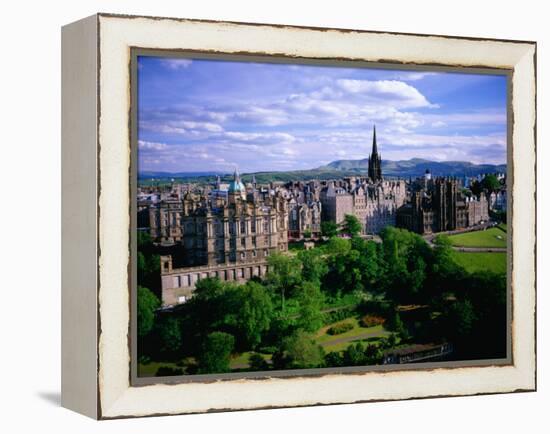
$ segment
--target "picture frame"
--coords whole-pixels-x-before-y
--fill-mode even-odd
[[[254,24],[98,14],[64,27],[62,35],[62,188],[63,200],[62,269],[62,406],[97,419],[360,402],[527,391],[536,390],[535,302],[536,298],[535,269],[536,223],[534,195],[536,190],[536,43],[528,41],[512,41]],[[510,209],[510,246],[508,272],[510,291],[510,356],[506,363],[472,363],[459,366],[397,366],[390,369],[351,369],[244,376],[230,374],[186,380],[166,378],[142,383],[136,376],[135,297],[131,296],[135,283],[135,241],[131,232],[135,167],[135,123],[132,118],[136,65],[131,61],[139,50],[200,55],[257,57],[295,62],[343,62],[383,67],[447,69],[452,68],[505,71],[510,81],[508,170],[513,185],[508,190]]]

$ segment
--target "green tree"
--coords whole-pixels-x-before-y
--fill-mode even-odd
[[[354,344],[350,344],[344,352],[343,358],[344,360],[344,366],[358,366],[366,364],[365,348],[361,342]]]
[[[312,234],[312,231],[309,229],[305,229],[303,233],[303,237],[307,239],[311,238]]]
[[[204,341],[198,358],[199,366],[199,372],[203,374],[210,373],[222,373],[230,371],[230,356],[234,347],[234,337],[230,334],[216,331],[207,335],[205,341]]]
[[[320,283],[328,271],[327,261],[322,257],[322,250],[318,248],[306,250],[300,251],[297,256],[302,265],[302,276],[303,280],[311,282],[318,282]]]
[[[474,308],[470,300],[466,299],[466,300],[456,302],[451,305],[449,315],[449,322],[453,325],[454,331],[458,337],[464,338],[471,335],[476,319],[476,315],[474,311]]]
[[[297,320],[297,327],[309,332],[313,332],[319,329],[323,323],[323,316],[321,309],[323,305],[324,299],[323,295],[317,282],[303,281],[299,288],[297,298],[299,305],[299,316]]]
[[[500,182],[496,176],[497,175],[491,174],[487,174],[483,179],[481,183],[483,188],[487,190],[489,194],[499,189],[501,185]]]
[[[203,335],[215,330],[223,330],[230,324],[234,324],[236,320],[236,314],[239,302],[235,285],[223,282],[217,278],[206,278],[198,281],[193,296],[186,305],[190,318],[191,324],[189,326],[199,334]]]
[[[334,222],[330,221],[326,221],[321,223],[321,232],[322,236],[326,237],[331,238],[337,235],[338,233],[338,225]]]
[[[258,283],[253,281],[249,281],[244,285],[239,287],[239,296],[240,300],[236,318],[236,327],[239,331],[242,337],[243,343],[247,348],[254,348],[260,344],[263,333],[269,329],[274,313],[272,302],[270,297],[265,287]]]
[[[348,253],[351,248],[351,244],[350,240],[345,239],[336,237],[332,237],[328,242],[326,246],[325,245],[325,250],[328,255],[335,256],[343,255]]]
[[[478,196],[483,190],[483,186],[482,183],[476,180],[477,181],[473,181],[470,185],[470,189],[474,195]]]
[[[393,316],[389,322],[388,327],[389,329],[399,335],[402,339],[406,339],[408,337],[408,333],[407,329],[400,316],[398,312],[395,312]]]
[[[279,292],[281,296],[281,306],[283,313],[285,310],[285,299],[287,295],[291,295],[292,291],[301,281],[301,264],[298,258],[285,255],[278,253],[273,253],[268,258],[269,273],[266,277],[267,282],[274,290]]]
[[[160,317],[155,327],[155,334],[158,340],[158,347],[160,353],[169,357],[177,355],[181,348],[182,344],[182,338],[180,321],[176,318],[172,316]]]
[[[138,335],[142,337],[148,334],[153,327],[155,318],[155,312],[160,306],[160,302],[156,296],[147,288],[139,286],[137,296],[137,325]]]
[[[322,347],[303,330],[299,330],[291,336],[284,339],[283,344],[284,353],[288,359],[287,365],[291,368],[313,368],[322,366],[324,359],[324,352]]]
[[[347,213],[344,217],[344,222],[343,222],[341,231],[346,234],[350,235],[351,237],[355,237],[361,233],[362,227],[360,222],[356,216]]]
[[[344,366],[344,360],[340,352],[332,351],[325,355],[325,365],[328,367],[339,367]]]

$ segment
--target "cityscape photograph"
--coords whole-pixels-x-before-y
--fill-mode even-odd
[[[457,71],[386,69],[381,68],[158,56],[137,56],[137,198],[136,303],[138,378],[260,372],[267,376],[286,370],[406,365],[421,368],[426,363],[506,360],[509,340],[507,268],[508,239],[507,216],[507,104],[508,84],[506,74]]]

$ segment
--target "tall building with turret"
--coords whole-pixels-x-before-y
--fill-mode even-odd
[[[410,201],[398,209],[397,216],[397,225],[420,234],[452,231],[469,227],[489,220],[488,203],[484,192],[477,196],[468,197],[460,191],[458,179],[439,177],[433,179],[427,170],[425,176],[412,183],[410,187]]]
[[[198,281],[207,277],[216,277],[223,281],[245,281],[255,276],[264,276],[267,272],[267,258],[272,252],[288,250],[288,204],[281,192],[273,192],[264,195],[252,190],[248,191],[242,182],[239,174],[236,170],[233,179],[230,183],[226,195],[217,194],[208,196],[202,193],[187,192],[181,201],[176,200],[162,201],[150,208],[152,225],[151,234],[156,241],[163,241],[157,234],[174,234],[172,250],[174,255],[161,255],[162,303],[166,306],[185,302],[192,294]],[[168,229],[157,230],[156,222],[162,222],[171,225]]]
[[[373,134],[372,151],[369,157],[368,162],[368,176],[372,182],[382,181],[382,167],[381,169],[382,162],[381,157],[378,152],[377,146],[376,133],[376,128],[374,125],[373,130]]]
[[[326,221],[332,221],[338,224],[343,222],[346,214],[356,215],[362,226],[362,234],[377,234],[386,226],[396,224],[396,217],[397,209],[403,205],[406,199],[406,185],[404,180],[384,180],[382,175],[381,158],[377,147],[376,130],[374,126],[372,148],[368,161],[368,177],[355,177],[345,178],[340,181],[332,181],[321,191],[321,201],[323,208],[322,218]]]

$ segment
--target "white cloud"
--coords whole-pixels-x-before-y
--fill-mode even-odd
[[[138,140],[138,145],[139,149],[143,150],[147,150],[160,151],[167,149],[167,145],[164,143],[153,142]]]
[[[171,70],[176,71],[183,69],[185,69],[191,65],[192,64],[192,60],[190,59],[176,58],[172,59],[163,59],[161,62],[162,65]]]
[[[389,102],[393,102],[397,108],[397,106],[405,108],[434,107],[438,106],[431,103],[414,87],[401,81],[393,80],[381,80],[375,81],[347,79],[338,79],[336,83],[343,90],[351,94],[360,94],[378,99],[384,99]]]
[[[392,78],[397,80],[408,81],[418,81],[424,79],[425,77],[438,75],[434,72],[413,72],[401,71],[390,78]]]

